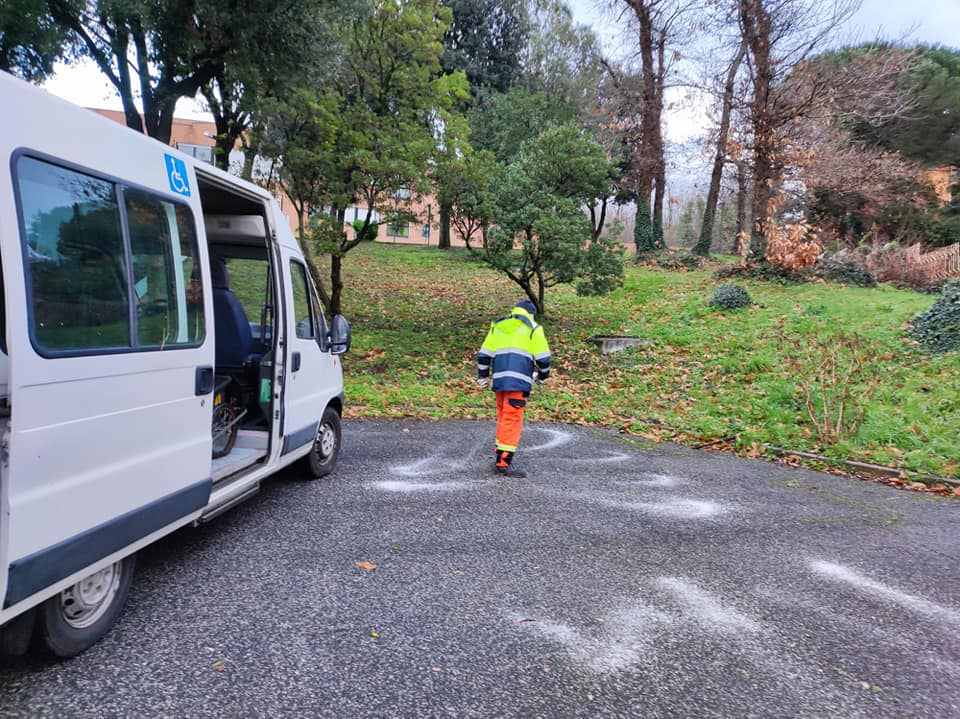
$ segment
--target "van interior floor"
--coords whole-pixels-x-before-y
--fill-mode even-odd
[[[268,455],[268,440],[266,432],[242,429],[239,433],[236,444],[226,456],[212,460],[212,478],[214,483],[226,478],[256,463]]]
[[[214,482],[225,478],[255,463],[260,459],[267,456],[267,450],[262,450],[234,447],[227,456],[212,460],[212,478]]]

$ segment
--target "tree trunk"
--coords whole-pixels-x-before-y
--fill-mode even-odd
[[[636,203],[637,208],[634,228],[635,260],[639,261],[643,255],[654,252],[658,249],[656,245],[650,206],[651,186],[647,184],[638,188]]]
[[[217,68],[208,62],[194,69],[187,76],[177,80],[170,73],[174,72],[172,67],[161,65],[160,74],[154,86],[151,55],[146,39],[146,33],[139,19],[135,17],[128,22],[134,44],[146,133],[164,144],[170,145],[173,121],[177,101],[182,97],[195,97],[200,88],[211,81]],[[118,63],[127,61],[126,57],[117,56]]]
[[[178,98],[166,96],[161,101],[157,110],[156,127],[155,134],[150,135],[165,144],[169,145],[172,137],[172,127],[176,104]]]
[[[727,72],[722,103],[722,111],[715,157],[698,241],[693,249],[694,254],[709,256],[717,204],[725,161],[736,76],[747,49],[746,41],[742,39],[737,53]]]
[[[253,141],[243,141],[244,161],[241,173],[242,180],[253,181],[253,177],[254,159],[256,155],[258,142]]]
[[[665,82],[666,67],[665,60],[665,46],[667,38],[666,28],[660,28],[658,32],[657,45],[657,61],[654,91],[652,107],[648,108],[651,115],[650,128],[653,134],[651,144],[654,154],[655,176],[653,211],[653,228],[655,245],[659,249],[666,249],[666,244],[664,239],[663,218],[663,207],[666,191],[666,174],[665,151],[662,129],[662,110],[664,101],[663,97]]]
[[[212,81],[200,88],[213,116],[216,128],[215,148],[213,157],[215,166],[224,171],[229,171],[231,153],[247,128],[249,117],[238,109],[238,98],[222,72],[218,72]]]
[[[346,207],[335,207],[334,212],[335,227],[340,228],[340,251],[331,253],[330,258],[330,286],[328,310],[331,316],[342,312],[341,299],[344,285],[342,277],[342,265],[343,255],[360,240],[355,240],[353,244],[348,244],[346,235],[342,229],[345,223]],[[372,203],[368,206],[367,223],[372,215]]]
[[[127,127],[141,133],[145,132],[141,115],[135,104],[132,89],[132,80],[128,61],[129,37],[126,20],[118,13],[102,19],[102,28],[109,40],[111,55],[102,51],[100,46],[83,23],[82,17],[74,5],[66,0],[49,0],[48,5],[51,15],[57,24],[71,29],[80,39],[89,55],[115,88],[120,97]],[[112,59],[119,59],[114,73]]]
[[[744,40],[747,44],[753,59],[753,96],[750,107],[750,112],[754,144],[754,162],[750,204],[752,216],[752,224],[747,261],[751,263],[765,262],[770,205],[775,177],[775,147],[773,82],[774,78],[770,46],[772,27],[771,18],[763,0],[740,0],[739,11]]]
[[[438,249],[451,249],[451,236],[450,238],[452,208],[449,202],[439,202],[439,230]]]
[[[140,133],[144,133],[145,129],[142,116],[135,103],[132,90],[132,80],[129,65],[125,62],[118,62],[118,75],[114,84],[120,95],[127,127],[131,128]],[[125,31],[111,38],[111,45],[116,58],[126,57],[128,49],[128,37]],[[97,63],[103,68],[100,58],[97,56]],[[106,71],[107,76],[112,78],[112,73]]]
[[[306,202],[292,201],[298,219],[297,233],[300,247],[315,287],[325,308],[329,312],[331,304],[329,295],[326,291],[324,281],[306,233],[306,222],[305,218]]]
[[[607,198],[603,198],[600,203],[599,210],[595,204],[588,205],[588,209],[590,214],[591,226],[591,243],[598,241],[602,233],[605,222],[608,202]]]
[[[747,262],[753,264],[763,263],[766,258],[767,238],[769,218],[770,201],[772,197],[772,190],[773,170],[768,157],[764,154],[755,158],[753,179],[751,185],[751,214],[753,219],[751,229]]]
[[[666,180],[665,163],[662,163],[658,171],[654,192],[652,227],[653,232],[654,244],[657,250],[667,249],[664,235],[663,222],[663,208],[666,186]]]
[[[341,314],[341,299],[343,287],[342,274],[342,257],[338,254],[331,254],[331,263],[330,280],[331,288],[329,300],[329,311],[331,315]]]
[[[641,135],[639,144],[635,151],[637,179],[637,213],[634,234],[637,257],[646,252],[654,252],[662,248],[662,205],[658,211],[651,212],[651,194],[657,182],[663,162],[663,146],[660,128],[660,118],[662,106],[662,88],[658,88],[658,78],[663,72],[662,60],[659,68],[654,58],[655,49],[659,52],[659,46],[655,48],[653,20],[650,0],[626,0],[637,18],[639,30],[638,40],[641,58],[642,103],[641,112]],[[656,223],[659,218],[659,232]],[[659,197],[662,202],[662,192]]]
[[[748,179],[746,161],[741,158],[737,164],[737,185],[736,208],[736,236],[734,244],[734,253],[738,256],[742,255],[743,249],[741,245],[741,241],[747,225],[747,198],[748,192],[747,177]]]

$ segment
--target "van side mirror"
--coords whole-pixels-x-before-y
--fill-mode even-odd
[[[339,355],[346,353],[350,349],[351,337],[350,326],[348,321],[342,314],[337,314],[332,319],[331,326],[331,330],[329,334],[329,348],[332,354]]]

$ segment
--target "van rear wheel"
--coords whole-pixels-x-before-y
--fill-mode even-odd
[[[104,636],[119,615],[132,583],[135,565],[134,555],[129,555],[70,586],[46,601],[40,608],[38,615],[40,638],[47,650],[59,657],[72,657],[84,651]]]
[[[332,407],[327,407],[320,421],[314,441],[310,451],[303,459],[303,467],[314,479],[326,476],[333,470],[338,457],[341,445],[341,419],[339,413]]]

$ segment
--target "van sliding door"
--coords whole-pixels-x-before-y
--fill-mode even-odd
[[[209,398],[213,359],[209,300],[205,298],[196,226],[190,207],[181,201],[44,159],[21,155],[13,162],[20,226],[24,286],[20,289],[29,321],[11,334],[10,570],[5,602],[6,607],[65,580],[136,543],[188,519],[206,505],[210,493],[211,417]]]

